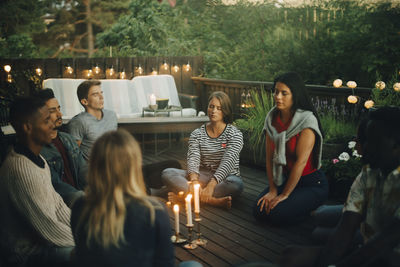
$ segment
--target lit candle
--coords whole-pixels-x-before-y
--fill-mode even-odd
[[[193,225],[192,220],[191,204],[192,194],[188,194],[186,198],[185,197],[186,205],[186,210],[187,220],[187,224],[188,226],[192,226]]]
[[[178,233],[179,233],[179,205],[177,204],[175,204],[173,208],[175,217],[175,232]]]
[[[197,182],[194,186],[194,209],[195,213],[200,213],[200,202],[199,198],[200,190],[200,184],[198,183]]]
[[[150,97],[150,105],[156,105],[156,96],[153,94],[151,94]]]

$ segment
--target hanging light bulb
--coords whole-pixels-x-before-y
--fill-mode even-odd
[[[68,74],[72,74],[73,72],[73,68],[71,66],[67,66],[66,69],[66,70]]]
[[[7,81],[8,83],[12,83],[13,79],[12,80],[12,75],[11,74],[7,74]]]
[[[87,72],[87,78],[91,78],[93,73],[91,69],[90,68]]]
[[[120,79],[126,79],[126,74],[124,70],[121,72],[120,73]]]
[[[40,76],[42,75],[42,70],[40,68],[36,68],[36,70],[35,70],[37,75]]]
[[[5,65],[4,68],[4,69],[8,74],[11,70],[11,66],[9,65]]]
[[[151,75],[157,75],[158,73],[153,67],[152,70]]]
[[[179,70],[179,66],[175,64],[173,68],[175,73],[177,73]]]
[[[349,81],[346,83],[347,87],[348,87],[353,89],[357,87],[357,83],[354,81]]]
[[[164,70],[166,70],[167,72],[168,68],[168,63],[167,65],[166,61],[164,61],[163,66]]]
[[[336,79],[333,81],[333,85],[336,89],[337,88],[341,87],[343,83],[341,79]]]
[[[350,95],[347,99],[349,103],[353,104],[357,103],[358,100],[356,96],[352,95]]]
[[[138,72],[140,75],[143,74],[143,70],[140,64],[138,68],[137,67]]]
[[[370,100],[366,100],[368,101],[365,101],[364,106],[365,108],[369,109],[373,107],[374,105],[374,101]]]
[[[380,90],[383,90],[386,86],[385,82],[381,81],[377,81],[379,82],[376,82],[375,87]]]
[[[190,68],[190,66],[189,61],[185,66],[185,71],[188,72],[189,72]]]
[[[241,95],[241,108],[245,108],[246,106],[246,102],[245,104],[246,100],[246,95],[244,90],[243,93]]]
[[[97,76],[99,74],[101,70],[97,64],[96,63],[96,67],[94,67],[94,72]]]
[[[111,66],[110,71],[110,76],[113,76],[114,75],[114,71],[113,66]]]

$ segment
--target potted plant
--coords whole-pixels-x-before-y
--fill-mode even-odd
[[[346,198],[352,184],[354,180],[360,172],[362,168],[361,155],[360,156],[355,148],[356,142],[354,141],[350,141],[346,149],[336,157],[329,159],[324,159],[322,162],[322,169],[325,173],[328,179],[330,188],[330,197],[334,199],[339,201],[344,202]]]

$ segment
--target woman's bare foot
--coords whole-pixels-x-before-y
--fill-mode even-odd
[[[177,194],[176,194],[172,192],[168,192],[168,201],[170,201],[172,203],[184,203],[184,197],[185,199],[184,193],[185,192],[181,191]]]
[[[224,208],[229,210],[230,209],[231,209],[232,202],[232,198],[231,196],[227,196],[225,197],[217,198],[213,197],[209,198],[209,200],[205,203],[207,204],[218,207]]]

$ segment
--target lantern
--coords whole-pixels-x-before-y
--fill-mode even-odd
[[[376,82],[375,87],[380,90],[383,90],[386,86],[385,82],[381,81],[377,81],[379,82]]]
[[[349,103],[353,104],[357,103],[358,100],[356,96],[352,95],[350,95],[347,99]]]
[[[374,101],[370,100],[366,100],[368,101],[365,101],[364,106],[365,108],[369,109],[374,106]]]
[[[336,89],[337,88],[341,87],[343,83],[341,79],[336,79],[335,81],[334,79],[333,85]]]

